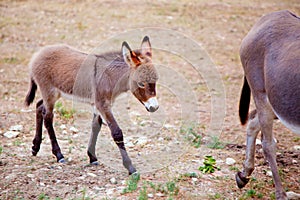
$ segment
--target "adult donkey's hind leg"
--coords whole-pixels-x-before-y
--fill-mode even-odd
[[[36,133],[33,141],[32,152],[33,156],[36,156],[39,150],[40,150],[40,146],[42,141],[42,137],[43,119],[43,111],[44,109],[43,100],[39,100],[37,104],[36,105]]]
[[[87,153],[90,159],[90,163],[93,165],[98,165],[97,159],[95,151],[96,141],[97,143],[97,138],[101,128],[102,122],[102,118],[98,115],[94,114],[92,124],[92,130],[91,135],[89,140],[88,149]]]
[[[275,115],[269,102],[266,96],[267,95],[263,93],[259,93],[255,95],[254,94],[254,98],[258,114],[258,118],[260,123],[262,135],[262,145],[265,157],[269,163],[272,173],[276,191],[276,199],[284,200],[288,198],[287,197],[282,185],[282,183],[278,172],[276,158],[276,143],[273,136],[273,121],[275,117]]]
[[[256,139],[258,134],[260,130],[260,126],[257,113],[256,114],[256,110],[255,110],[250,114],[250,118],[247,127],[247,134],[246,153],[246,159],[244,163],[244,168],[243,172],[238,172],[236,175],[236,181],[239,188],[242,188],[248,183],[250,175],[251,175],[254,169],[254,161],[255,151]]]

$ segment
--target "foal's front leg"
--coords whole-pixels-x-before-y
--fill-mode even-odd
[[[92,125],[92,130],[88,146],[88,150],[87,153],[90,159],[90,163],[93,165],[98,165],[97,156],[96,158],[95,148],[97,140],[98,135],[100,131],[102,123],[102,120],[100,116],[95,114],[94,113]]]
[[[136,170],[132,164],[131,160],[128,155],[124,144],[123,135],[122,131],[119,127],[116,121],[113,116],[112,112],[110,110],[105,112],[105,117],[108,125],[111,131],[111,134],[114,140],[118,147],[122,157],[124,167],[128,170],[129,174],[130,175],[136,172]]]

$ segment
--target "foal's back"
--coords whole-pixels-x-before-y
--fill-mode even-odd
[[[288,11],[279,11],[267,15],[261,18],[251,30],[243,41],[240,52],[242,62],[246,73],[252,80],[252,89],[259,91],[265,91],[276,115],[288,127],[297,132],[295,128],[299,131],[300,127],[300,19],[296,16]]]
[[[76,78],[79,69],[84,60],[87,58],[87,54],[78,51],[68,46],[64,45],[53,45],[51,46],[47,46],[42,49],[34,55],[30,64],[32,78],[35,80],[42,90],[45,89],[51,89],[48,87],[54,87],[67,94],[72,94],[73,88]]]

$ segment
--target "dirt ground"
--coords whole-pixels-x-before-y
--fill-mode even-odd
[[[300,15],[300,5],[298,0],[271,0],[239,1],[235,0],[165,1],[81,1],[0,1],[0,43],[1,47],[0,68],[0,199],[239,199],[274,199],[274,186],[268,165],[263,157],[261,145],[257,144],[255,170],[248,185],[242,189],[237,189],[234,176],[237,170],[241,170],[245,154],[245,128],[240,125],[238,115],[238,101],[243,78],[243,72],[239,57],[239,46],[243,38],[259,17],[266,13],[283,9],[287,9]],[[90,52],[96,49],[107,51],[105,47],[120,50],[123,37],[136,49],[142,38],[142,34],[148,34],[154,47],[153,59],[159,66],[160,79],[157,87],[157,91],[160,108],[158,112],[150,115],[130,93],[123,94],[117,101],[113,111],[124,133],[128,152],[141,176],[135,191],[123,193],[124,188],[128,187],[128,173],[122,166],[120,156],[107,127],[103,126],[98,138],[97,151],[100,166],[89,166],[86,151],[90,129],[91,114],[88,108],[68,100],[60,100],[62,105],[56,105],[55,118],[55,127],[59,144],[68,162],[60,165],[51,153],[51,145],[47,134],[44,130],[42,147],[36,158],[31,155],[32,140],[35,132],[35,106],[25,107],[23,102],[28,89],[28,64],[33,53],[46,45],[64,43],[86,52]],[[285,190],[300,193],[300,137],[286,129],[280,122],[274,122],[274,131],[277,141],[277,161]],[[191,60],[200,57],[202,68],[212,66],[220,76],[221,86],[216,91],[211,89],[209,85],[211,78],[204,71],[200,73],[198,68],[193,68]],[[203,174],[198,170],[207,154],[214,157],[220,169],[211,174]],[[211,125],[222,128],[222,132],[215,132],[215,137],[210,137],[210,123],[214,117],[222,117],[224,113],[224,122]],[[23,125],[16,137],[8,138],[4,134],[15,125]],[[236,161],[232,166],[225,163],[226,158],[232,158]],[[187,38],[187,43],[183,42],[180,38]],[[214,96],[218,99],[217,103],[213,101]],[[214,115],[215,107],[219,113]],[[196,43],[195,49],[190,48]],[[197,140],[200,145],[197,149]]]

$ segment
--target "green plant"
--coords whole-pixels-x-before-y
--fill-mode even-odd
[[[13,141],[13,145],[15,146],[19,146],[23,143],[21,141],[17,139],[18,140]]]
[[[60,101],[58,101],[57,103],[56,101],[55,108],[61,117],[67,119],[73,118],[73,116],[75,112],[75,111],[76,110],[72,109],[69,110],[64,107]]]
[[[0,155],[1,155],[3,151],[3,147],[1,145],[0,147]]]
[[[251,198],[255,197],[256,193],[257,192],[253,189],[250,189],[246,191],[246,197],[251,197]]]
[[[237,171],[235,172],[239,171],[238,167],[234,166],[230,166],[229,169],[229,170],[233,171]]]
[[[140,189],[138,200],[148,200],[147,191],[147,186],[145,184],[144,182],[144,184],[141,190]]]
[[[86,196],[86,191],[87,193],[86,188],[85,188],[81,190],[82,194],[81,200],[90,200],[91,198]]]
[[[220,141],[219,138],[220,137],[214,136],[211,137],[211,141],[212,142],[208,143],[207,147],[209,148],[216,149],[223,149],[226,145],[226,144]]]
[[[166,186],[168,194],[175,195],[177,195],[179,191],[179,188],[177,187],[175,182],[174,181],[170,181],[166,183]]]
[[[204,166],[200,166],[199,169],[202,173],[213,173],[216,169],[219,170],[220,170],[220,168],[216,166],[216,160],[211,156],[205,156],[204,163],[203,161]]]
[[[124,189],[122,193],[124,194],[127,193],[132,192],[136,190],[137,190],[137,185],[140,179],[140,174],[138,173],[133,173],[129,178],[126,183],[127,187],[125,188]]]
[[[41,193],[38,197],[38,200],[49,200],[50,199],[49,196],[48,197],[45,193]]]
[[[180,132],[182,133],[186,133],[186,137],[188,141],[192,143],[192,146],[196,147],[194,148],[199,148],[201,144],[202,140],[202,136],[195,132],[194,127],[192,126],[187,127],[189,128],[181,128]]]

